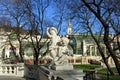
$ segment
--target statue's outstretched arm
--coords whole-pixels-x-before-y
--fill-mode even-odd
[[[50,32],[49,34],[49,29],[51,28],[47,28],[46,33],[48,37],[51,37]]]

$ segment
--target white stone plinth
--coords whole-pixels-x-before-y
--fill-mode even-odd
[[[39,75],[41,75],[43,76],[40,76],[40,80],[44,80],[42,79],[47,80],[83,80],[84,75],[85,77],[85,72],[84,74],[82,70],[71,69],[73,70],[58,70],[48,69],[48,68],[44,66],[40,66],[39,70],[40,69]],[[64,65],[64,67],[65,67],[65,66]],[[68,67],[67,66],[67,68],[68,68]]]
[[[51,69],[56,70],[73,70],[73,65],[71,64],[62,65],[64,64],[60,65],[57,65],[51,66]]]

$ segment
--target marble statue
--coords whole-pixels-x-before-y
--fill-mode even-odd
[[[53,59],[54,60],[57,54],[58,44],[59,41],[60,43],[60,38],[57,34],[57,29],[54,27],[50,27],[49,29],[48,27],[46,33],[49,38],[50,38],[50,42],[48,43],[50,43],[49,47],[50,55]]]
[[[49,41],[50,45],[48,46],[49,48],[50,56],[53,58],[52,61],[45,65],[41,66],[40,65],[39,71],[39,75],[43,75],[44,76],[40,76],[40,80],[83,80],[84,75],[85,75],[82,70],[76,70],[74,69],[72,64],[69,63],[67,57],[68,57],[68,53],[69,51],[67,46],[68,46],[69,41],[67,37],[61,37],[57,35],[57,31],[56,28],[52,27],[48,28],[47,27],[46,33],[47,31],[47,35],[50,39],[50,43]]]
[[[67,37],[61,37],[57,35],[57,29],[54,27],[49,27],[51,28],[47,28],[46,33],[49,38],[50,38],[50,42],[48,43],[50,43],[49,47],[50,57],[52,57],[52,60],[50,64],[49,65],[49,66],[58,65],[64,65],[68,64],[68,58],[67,60],[68,53],[68,49],[67,44],[68,46],[69,41]]]
[[[58,45],[59,45],[58,49],[58,53],[57,53],[56,57],[55,61],[56,59],[55,63],[56,65],[61,64],[67,64],[68,62],[67,58],[68,54],[68,47],[67,46],[69,42],[68,38],[64,37],[62,37],[61,40]]]

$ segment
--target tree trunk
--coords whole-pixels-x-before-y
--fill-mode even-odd
[[[38,65],[38,55],[37,54],[39,53],[34,53],[34,64],[37,65]]]
[[[114,75],[114,73],[111,69],[109,63],[108,65],[108,61],[107,58],[106,58],[104,53],[100,45],[99,40],[96,39],[93,34],[89,26],[88,27],[92,37],[94,40],[98,47],[98,49],[103,60],[103,61],[111,75]]]
[[[113,59],[116,66],[117,70],[120,76],[120,63],[116,55],[118,54],[115,54],[115,53],[112,48],[110,44],[113,43],[109,41],[109,28],[106,24],[106,26],[104,26],[105,33],[104,34],[104,39],[103,39],[106,46],[110,54]],[[104,22],[104,24],[105,24],[105,23]]]
[[[104,41],[107,48],[110,54],[113,59],[116,66],[117,70],[120,76],[120,63],[117,57],[110,44],[107,39],[107,42],[106,39],[108,38],[105,38]]]
[[[108,65],[108,60],[107,60],[103,51],[98,41],[97,42],[95,38],[95,41],[98,47],[98,49],[102,57],[103,61],[111,75],[114,75],[114,73],[111,69],[109,63]]]
[[[23,54],[21,53],[23,53],[22,50],[23,50],[22,47],[21,43],[20,42],[19,52],[20,58],[20,62],[24,62],[23,58]]]

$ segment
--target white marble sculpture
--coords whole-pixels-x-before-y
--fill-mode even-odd
[[[49,47],[50,55],[53,59],[54,60],[57,54],[58,44],[59,41],[60,43],[60,38],[57,34],[57,29],[54,27],[50,27],[49,29],[48,27],[46,33],[47,35],[50,39],[50,43]]]
[[[53,58],[52,61],[44,66],[40,66],[39,71],[40,71],[39,74],[42,75],[44,75],[40,77],[41,80],[45,79],[43,80],[83,80],[83,78],[84,74],[83,74],[82,70],[76,70],[74,69],[72,64],[68,63],[68,58],[67,60],[68,55],[68,51],[69,51],[67,46],[68,46],[69,41],[67,37],[61,37],[57,35],[57,31],[56,28],[52,27],[51,28],[47,28],[47,34],[50,39],[50,43],[52,43],[47,47],[49,47],[49,51],[51,55],[49,55]]]
[[[57,29],[54,27],[50,27],[49,29],[48,27],[46,32],[47,36],[50,38],[50,44],[49,48],[50,56],[53,58],[52,63],[51,65],[55,65],[66,64],[68,63],[67,57],[68,51],[68,47],[67,46],[69,42],[68,38],[64,37],[60,38],[61,37],[57,35]]]
[[[68,38],[64,37],[62,37],[60,43],[59,42],[58,46],[59,44],[58,51],[55,61],[56,59],[55,63],[56,65],[61,64],[67,64],[68,62],[67,58],[68,54],[68,47],[67,46],[69,42]]]

